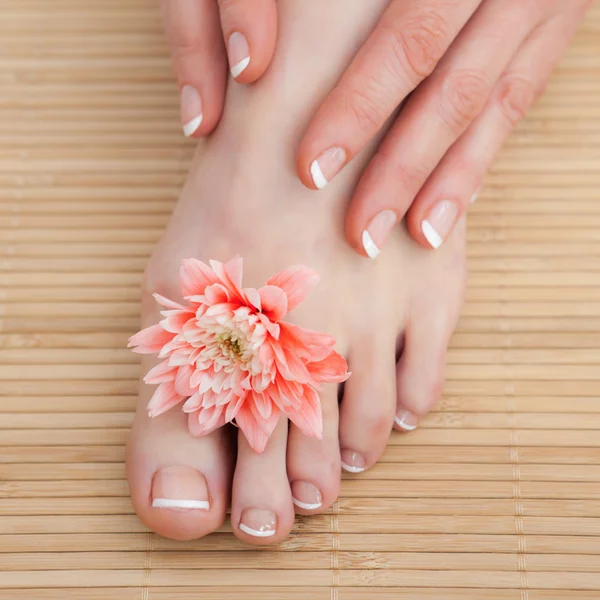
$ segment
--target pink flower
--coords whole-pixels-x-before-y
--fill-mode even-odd
[[[159,385],[148,405],[149,415],[154,418],[184,401],[182,409],[188,414],[189,431],[195,436],[205,435],[217,428],[235,420],[255,451],[262,452],[282,413],[308,435],[321,438],[323,425],[318,389],[321,383],[345,381],[349,375],[345,359],[334,350],[335,340],[329,335],[308,330],[282,320],[286,314],[301,303],[318,281],[318,274],[305,266],[291,267],[274,276],[260,289],[242,288],[243,260],[238,257],[225,264],[210,260],[210,267],[197,259],[185,259],[180,270],[180,283],[187,305],[181,305],[155,293],[155,300],[166,309],[161,313],[165,318],[159,324],[146,328],[130,338],[129,345],[136,353],[155,354],[164,360],[145,375],[144,382]]]

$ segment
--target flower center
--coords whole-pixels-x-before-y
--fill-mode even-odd
[[[245,351],[243,340],[237,336],[233,331],[226,331],[217,336],[216,340],[224,357],[237,362],[241,362],[243,359],[243,355]]]

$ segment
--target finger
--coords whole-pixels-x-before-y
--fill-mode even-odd
[[[495,87],[488,103],[480,116],[447,154],[421,191],[410,210],[407,219],[408,227],[413,237],[426,247],[439,246],[451,232],[457,219],[466,211],[473,200],[486,172],[490,167],[504,140],[527,111],[536,97],[540,95],[556,63],[563,53],[576,29],[579,19],[576,14],[568,23],[562,16],[539,27],[524,43],[505,73]]]
[[[162,0],[163,19],[166,33],[171,49],[173,64],[180,91],[181,119],[185,136],[199,137],[210,133],[219,120],[223,106],[226,81],[226,58],[219,21],[218,8],[214,0]]]
[[[298,174],[305,186],[321,189],[372,138],[408,94],[426,77],[431,73],[457,34],[482,0],[464,0],[460,2],[450,2],[442,0],[399,0],[391,3],[375,29],[318,111],[300,145],[298,156]]]
[[[449,148],[483,109],[494,85],[516,53],[521,43],[537,24],[539,15],[530,3],[523,3],[519,0],[488,0],[479,9],[452,46],[434,73],[411,96],[364,173],[353,197],[347,220],[347,232],[350,241],[359,252],[375,258],[395,224],[402,218],[422,186]],[[386,217],[386,227],[381,226],[382,212]]]
[[[231,75],[238,81],[245,83],[253,82],[263,75],[271,61],[275,48],[277,29],[277,13],[275,0],[218,0],[219,4],[223,36],[226,41]]]

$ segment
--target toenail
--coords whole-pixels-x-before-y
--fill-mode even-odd
[[[319,509],[322,505],[322,495],[319,489],[311,483],[304,481],[294,481],[291,485],[292,497],[293,503],[298,507],[305,510],[314,510]]]
[[[250,62],[249,47],[246,39],[240,32],[234,32],[229,37],[227,45],[227,49],[231,75],[236,78],[246,69]]]
[[[205,478],[200,472],[193,468],[185,466],[169,466],[161,469],[155,473],[152,484],[152,508],[186,509],[199,509],[208,510],[210,506],[208,488]]]
[[[183,125],[184,136],[189,137],[194,134],[202,122],[203,117],[202,112],[202,105],[201,98],[197,90],[192,85],[186,85],[181,89],[180,98],[180,103],[181,117]]]
[[[317,189],[323,189],[335,176],[346,163],[346,152],[341,147],[333,147],[324,151],[317,159],[313,161],[310,167],[310,171],[314,184]]]
[[[397,222],[397,216],[395,212],[391,210],[384,210],[371,219],[367,227],[362,234],[362,243],[365,251],[369,258],[374,259],[378,256],[384,244]]]
[[[395,422],[397,426],[406,431],[411,431],[416,429],[419,420],[418,416],[411,412],[407,410],[401,410],[395,418]]]
[[[269,537],[275,535],[277,527],[277,518],[274,512],[266,510],[254,508],[245,508],[242,513],[239,525],[240,530],[251,536],[258,537]]]
[[[438,249],[452,230],[459,215],[459,211],[458,206],[454,202],[447,200],[442,200],[435,205],[429,212],[426,220],[422,220],[421,227],[424,236],[433,249]]]
[[[366,461],[364,457],[360,454],[352,450],[346,449],[342,449],[341,454],[341,462],[342,468],[346,471],[350,473],[360,473],[366,469]]]

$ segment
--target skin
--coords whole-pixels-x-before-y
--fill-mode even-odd
[[[503,141],[538,97],[581,20],[591,0],[391,0],[342,72],[330,85],[297,147],[297,175],[308,188],[315,189],[310,165],[328,148],[342,147],[349,163],[387,125],[392,124],[358,181],[347,212],[346,233],[349,243],[364,256],[363,233],[382,210],[393,210],[396,224],[405,216],[410,234],[422,247],[431,248],[433,243],[424,234],[424,221],[434,223],[438,202],[450,201],[451,216],[435,230],[443,242],[473,200]],[[180,87],[190,82],[198,87],[203,98],[205,118],[194,136],[201,137],[211,132],[219,120],[225,92],[226,41],[234,31],[242,33],[248,42],[250,64],[236,79],[241,83],[253,83],[265,74],[274,54],[277,32],[277,7],[274,0],[163,0],[167,34],[173,50],[174,65]],[[386,244],[387,235],[376,235],[379,250]],[[321,20],[328,9],[321,3],[322,14],[315,17]]]
[[[372,144],[323,194],[324,203],[311,203],[312,192],[297,182],[291,149],[299,140],[298,122],[306,122],[322,96],[319,92],[337,78],[383,10],[384,0],[330,0],[330,14],[295,1],[279,7],[282,40],[268,73],[253,87],[231,84],[221,123],[214,135],[197,149],[187,180],[171,220],[147,267],[143,292],[142,326],[149,326],[161,318],[151,294],[156,292],[177,300],[179,296],[178,270],[182,257],[227,260],[238,253],[245,258],[244,284],[256,287],[282,268],[301,262],[320,272],[322,284],[288,317],[293,323],[335,335],[338,351],[347,357],[352,375],[343,388],[327,385],[320,395],[324,418],[323,440],[308,437],[282,419],[262,455],[254,453],[233,427],[224,427],[202,438],[189,435],[185,416],[178,407],[152,420],[145,409],[154,388],[141,384],[139,403],[128,445],[127,470],[133,505],[141,520],[156,533],[177,539],[194,539],[220,528],[231,503],[231,530],[241,541],[261,545],[278,543],[289,534],[296,514],[317,514],[327,510],[338,497],[342,462],[365,470],[374,466],[386,446],[392,429],[403,431],[395,417],[410,412],[416,424],[436,403],[443,383],[446,349],[462,305],[465,279],[465,229],[463,220],[440,252],[427,252],[413,243],[405,229],[396,229],[387,251],[378,261],[369,261],[350,250],[340,228],[349,198],[376,144]],[[249,508],[271,513],[277,526],[271,537],[252,536],[241,527]],[[311,509],[294,506],[293,498],[302,482],[316,487],[321,495],[321,506]],[[179,499],[209,501],[209,509],[155,507],[155,498]],[[155,362],[145,356],[141,369],[146,372]],[[344,19],[334,18],[344,6]],[[328,51],[328,61],[319,59]]]

